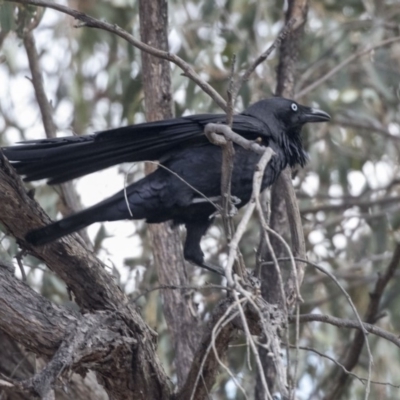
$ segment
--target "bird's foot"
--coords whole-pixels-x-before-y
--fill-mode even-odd
[[[242,202],[241,199],[235,196],[231,196],[230,206],[228,212],[228,216],[232,217],[236,215],[238,213],[238,209],[236,206],[240,204]],[[215,217],[221,214],[222,212],[222,196],[219,196],[215,198],[214,202],[218,204],[219,208],[209,217],[210,219]]]
[[[211,263],[203,261],[199,266],[217,274],[222,275],[220,276],[225,276],[225,272],[223,268],[219,266],[211,264]]]

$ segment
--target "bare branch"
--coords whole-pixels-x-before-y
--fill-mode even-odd
[[[32,77],[31,81],[33,85],[37,101],[41,114],[46,137],[51,138],[56,137],[56,127],[52,118],[53,110],[47,98],[44,88],[43,78],[39,61],[39,57],[36,48],[34,36],[31,31],[29,31],[24,33],[23,38],[24,46],[26,50]]]
[[[232,141],[247,150],[252,150],[258,154],[263,155],[265,151],[265,147],[259,144],[255,141],[250,141],[232,131],[232,130],[229,126],[222,124],[218,124],[210,123],[206,125],[204,130],[205,134],[216,133],[224,135],[225,138]]]
[[[262,179],[266,168],[270,160],[273,155],[272,149],[266,148],[256,167],[255,172],[253,178],[253,188],[251,198],[249,203],[246,208],[246,210],[239,224],[230,244],[230,247],[228,255],[228,260],[225,271],[228,282],[233,288],[235,285],[232,279],[232,267],[237,254],[236,252],[237,248],[252,214],[255,208],[256,202],[255,198],[260,194]]]
[[[363,209],[380,205],[398,204],[400,201],[400,196],[393,196],[389,197],[378,198],[374,200],[365,200],[356,197],[343,199],[342,204],[322,204],[318,206],[303,208],[300,210],[302,214],[315,213],[321,211],[328,212],[332,211],[333,212],[338,211],[338,212],[354,207],[359,207]]]
[[[350,296],[334,275],[324,268],[314,263],[307,260],[303,259],[296,258],[296,260],[304,262],[322,272],[327,275],[332,279],[342,292],[345,296],[351,307],[359,323],[359,326],[363,336],[358,340],[365,340],[369,358],[369,362],[368,381],[366,391],[366,398],[368,398],[369,393],[372,370],[373,358],[369,344],[367,332],[363,327],[363,323],[359,314]],[[399,254],[399,261],[400,259],[400,252]]]
[[[131,387],[141,387],[144,398],[163,398],[169,391],[166,377],[159,362],[153,346],[154,335],[141,318],[135,309],[126,305],[130,302],[113,281],[104,269],[102,264],[75,239],[71,236],[45,246],[34,248],[25,241],[24,237],[27,231],[49,223],[49,219],[33,199],[27,195],[20,179],[4,158],[0,158],[0,220],[12,235],[17,238],[19,244],[31,254],[42,260],[63,279],[74,294],[77,303],[84,310],[118,310],[120,317],[133,333],[133,337],[137,340],[138,346],[135,353],[134,362],[131,358],[129,364],[125,364],[126,370],[118,368],[120,376],[112,382],[111,375],[107,381],[107,388],[115,387],[123,379],[129,379]],[[6,319],[0,318],[1,329],[9,325]],[[132,362],[137,366],[133,371]],[[151,375],[152,383],[148,382]],[[0,294],[5,292],[0,290]],[[151,374],[146,373],[151,370]]]
[[[345,367],[332,357],[317,350],[316,349],[304,346],[298,346],[299,349],[312,352],[318,355],[323,358],[325,358],[331,361],[339,367],[346,373],[350,376],[353,377],[358,380],[363,384],[369,380],[366,378],[360,377],[356,374],[350,371],[347,371]],[[371,380],[371,384],[381,385],[388,386],[395,388],[400,388],[400,385],[393,384],[389,382],[383,382],[375,381]],[[294,348],[297,346],[289,345],[290,348]],[[288,345],[286,344],[282,344],[286,346]]]
[[[8,269],[0,267],[0,325],[2,330],[22,344],[23,346],[41,356],[51,360],[43,370],[32,378],[19,383],[25,391],[36,393],[46,400],[57,379],[64,370],[69,370],[82,372],[89,368],[97,372],[109,394],[116,399],[129,399],[128,395],[134,386],[138,392],[142,391],[143,395],[140,399],[154,398],[167,399],[166,394],[169,394],[167,380],[160,382],[156,370],[152,369],[152,386],[148,382],[138,383],[132,370],[132,361],[137,365],[146,365],[138,356],[146,345],[153,353],[154,349],[151,340],[140,342],[136,332],[132,329],[123,308],[117,311],[98,311],[92,314],[82,315],[52,303],[38,294],[22,282],[15,278]]]
[[[176,396],[176,400],[187,400],[191,398],[194,400],[202,400],[209,391],[215,380],[217,369],[219,365],[218,360],[214,352],[208,351],[213,340],[213,329],[229,307],[229,302],[225,300],[215,307],[210,323],[206,328],[197,350],[189,373],[185,383]],[[214,347],[219,357],[223,357],[228,348],[231,337],[234,327],[232,323],[228,323],[222,327],[214,339]],[[201,374],[201,380],[197,379]]]
[[[156,57],[164,59],[169,61],[181,68],[185,76],[186,76],[194,82],[206,93],[225,111],[227,110],[226,102],[217,91],[199,76],[195,71],[192,66],[176,55],[156,48],[139,41],[126,31],[115,24],[111,24],[107,22],[99,20],[69,7],[46,0],[6,0],[4,1],[24,4],[28,4],[37,6],[50,8],[71,16],[82,23],[81,27],[86,27],[104,30],[114,34],[122,38],[135,47],[143,51]]]
[[[34,37],[32,31],[38,24],[41,18],[41,13],[38,13],[35,18],[28,27],[24,29],[22,37],[27,56],[32,77],[31,81],[33,85],[36,98],[41,114],[43,125],[47,138],[52,138],[56,137],[56,126],[53,119],[53,109],[51,104],[47,97],[44,87],[43,75],[39,59],[39,55],[37,51]],[[64,216],[68,215],[72,212],[80,210],[82,207],[77,193],[72,183],[71,182],[67,182],[60,185],[61,193],[60,197],[65,207],[61,207],[61,211]],[[89,249],[92,249],[92,245],[85,229],[79,232]]]
[[[355,128],[359,130],[367,130],[378,134],[385,139],[391,140],[395,142],[400,142],[400,137],[392,134],[390,132],[385,126],[379,123],[370,122],[365,120],[365,117],[363,120],[359,119],[355,119],[352,115],[351,119],[339,116],[336,116],[333,121],[329,121],[332,124],[351,128]]]
[[[389,38],[380,42],[375,45],[370,46],[364,49],[353,54],[339,64],[322,77],[318,79],[313,81],[314,82],[305,88],[304,88],[299,92],[295,94],[295,99],[299,99],[319,86],[327,80],[337,73],[346,66],[355,60],[363,56],[368,54],[378,48],[386,46],[400,40],[400,36]]]
[[[393,277],[397,268],[400,263],[400,244],[397,244],[393,253],[392,259],[386,269],[385,273],[380,276],[377,281],[374,290],[370,295],[370,302],[365,317],[365,323],[374,323],[378,314],[380,302],[386,287],[389,282]],[[357,363],[366,339],[364,334],[360,332],[357,332],[349,349],[347,349],[346,354],[342,363],[349,371],[353,369]],[[332,383],[331,389],[326,396],[326,399],[332,400],[338,398],[343,392],[348,376],[344,373],[342,371]]]
[[[232,90],[232,96],[235,100],[243,84],[248,81],[251,75],[260,64],[265,61],[276,48],[280,46],[281,43],[291,31],[297,19],[293,18],[288,21],[274,41],[270,47],[266,51],[259,55],[247,69],[240,77],[234,86]]]
[[[378,327],[375,325],[364,322],[363,321],[362,328],[357,320],[351,320],[339,318],[327,315],[317,314],[301,314],[300,317],[300,323],[312,322],[316,321],[326,323],[342,328],[359,330],[361,332],[364,330],[375,335],[383,338],[391,342],[400,348],[400,340],[398,335],[390,333],[383,329]],[[289,319],[290,323],[295,323],[295,317],[290,315]],[[349,371],[347,367],[344,368]]]

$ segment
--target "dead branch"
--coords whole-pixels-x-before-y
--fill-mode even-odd
[[[198,334],[199,323],[198,316],[194,313],[189,292],[182,290],[178,291],[165,291],[161,292],[163,311],[171,337],[175,355],[174,363],[179,387],[182,386],[188,373],[200,338]],[[171,223],[147,225],[153,245],[153,252],[158,278],[161,285],[170,284],[180,286],[188,286],[188,279],[183,254],[179,228],[173,227]],[[143,86],[145,98],[145,114],[147,122],[172,118],[173,102],[170,71],[170,65],[167,59],[155,57],[147,52],[141,51]],[[155,0],[139,0],[140,37],[143,43],[150,44],[160,50],[168,53],[168,2]],[[146,163],[145,170],[147,174],[156,169],[155,163]],[[154,21],[157,21],[158,28],[154,30]]]
[[[219,366],[218,360],[213,351],[207,353],[207,350],[211,344],[213,339],[213,328],[224,314],[229,306],[229,301],[225,300],[215,307],[210,323],[206,327],[199,346],[196,352],[188,375],[185,383],[176,396],[176,400],[187,400],[191,398],[194,400],[203,400],[209,392],[215,380],[216,372]],[[228,323],[219,332],[218,336],[214,339],[214,346],[219,357],[223,357],[227,350],[234,327],[233,323]],[[195,384],[200,374],[201,378],[198,385]],[[207,355],[204,361],[205,354]]]
[[[224,124],[218,124],[210,123],[205,126],[204,132],[207,135],[214,133],[221,134],[228,140],[232,141],[247,150],[252,150],[258,154],[263,155],[265,151],[265,147],[259,144],[255,141],[250,141],[232,131],[230,127]],[[214,144],[220,145],[218,142]]]
[[[56,126],[53,119],[53,108],[47,97],[44,87],[43,75],[41,66],[32,29],[38,25],[41,15],[37,15],[35,23],[24,29],[22,37],[27,56],[32,77],[31,81],[33,85],[36,98],[41,114],[43,125],[47,138],[52,138],[56,137]],[[65,207],[61,207],[61,211],[64,216],[68,215],[72,212],[78,211],[82,208],[79,197],[72,183],[71,182],[67,182],[60,185],[61,193],[61,200]],[[81,230],[80,234],[85,242],[89,249],[92,249],[92,244],[87,234],[86,230]]]
[[[0,158],[0,215],[0,219],[10,233],[17,238],[18,243],[31,254],[42,260],[65,281],[67,285],[74,294],[77,304],[84,310],[118,310],[120,318],[129,328],[133,337],[139,345],[134,354],[130,354],[135,360],[123,366],[113,367],[120,372],[118,377],[104,378],[104,385],[111,394],[119,393],[119,387],[122,381],[130,382],[130,388],[135,387],[144,398],[165,398],[169,393],[168,381],[160,365],[154,349],[153,341],[154,335],[136,311],[128,305],[128,300],[112,280],[99,261],[94,255],[90,253],[72,236],[63,239],[46,246],[34,248],[25,241],[24,237],[26,232],[44,224],[48,224],[50,220],[34,200],[28,196],[20,179],[4,158]],[[26,345],[33,350],[37,343],[30,337]],[[0,318],[0,325],[3,330],[9,324],[6,319]],[[126,399],[133,395],[131,391],[120,398]],[[132,371],[132,362],[137,367]],[[0,290],[0,295],[6,293]],[[109,363],[110,368],[114,363]],[[151,378],[152,382],[147,381]]]
[[[400,262],[400,244],[397,244],[394,251],[392,258],[383,275],[379,277],[372,293],[370,293],[370,300],[364,321],[371,324],[375,323],[377,314],[378,314],[380,302],[387,285],[393,277],[396,270]],[[357,363],[365,342],[365,336],[363,332],[359,331],[355,336],[350,346],[346,351],[343,362],[341,362],[349,372],[353,369]],[[331,385],[331,389],[324,398],[327,400],[339,399],[345,389],[348,376],[343,371],[339,371]]]
[[[371,200],[364,200],[356,197],[352,198],[345,198],[341,204],[323,204],[318,206],[303,208],[301,208],[301,214],[307,214],[312,213],[314,214],[320,211],[329,212],[333,212],[337,211],[342,213],[346,209],[354,207],[358,207],[365,210],[371,207],[382,205],[398,204],[400,201],[400,196],[393,196],[389,197],[384,197],[379,199]],[[342,214],[340,218],[343,218]]]
[[[314,80],[312,84],[304,88],[299,92],[295,94],[295,99],[299,99],[319,86],[324,82],[330,78],[337,73],[346,66],[355,60],[363,56],[368,54],[378,48],[386,46],[400,40],[400,36],[389,38],[355,53],[350,56],[335,67],[326,74],[318,79]]]
[[[301,314],[300,317],[300,323],[313,322],[317,321],[330,324],[336,326],[340,328],[353,329],[359,330],[361,334],[363,329],[364,330],[375,335],[387,340],[391,342],[400,348],[400,340],[398,335],[390,333],[383,329],[372,324],[363,322],[361,327],[359,321],[339,318],[327,315],[319,314]],[[289,320],[290,324],[295,322],[295,317],[290,315]]]
[[[291,248],[294,256],[305,257],[305,244],[302,224],[295,194],[291,180],[291,171],[287,168],[282,172],[270,191],[272,200],[271,207],[271,228],[283,237],[286,230],[290,229],[291,239]],[[285,18],[287,24],[292,18],[296,21],[291,31],[282,41],[280,48],[279,62],[277,70],[277,80],[276,95],[289,98],[293,96],[297,60],[299,51],[299,46],[308,10],[308,0],[293,0],[288,2]],[[268,270],[263,268],[262,273],[263,286],[263,295],[266,300],[283,308],[282,304],[284,300],[281,295],[279,288],[278,278],[274,269]],[[296,277],[292,272],[287,281],[286,290],[286,296],[289,308],[296,304],[296,286],[300,287],[303,279],[305,265],[297,262],[297,283],[295,283]],[[274,385],[277,381],[277,373],[274,363],[264,356],[264,370],[267,377],[269,386],[274,389]],[[255,391],[255,400],[261,400],[264,396],[260,378],[258,376]],[[278,257],[282,256],[284,250],[278,241],[273,240],[272,244]],[[295,383],[290,381],[290,376],[284,377],[289,383],[289,399],[293,396]],[[268,250],[260,248],[259,254],[261,259],[269,259]]]
[[[92,314],[83,315],[52,303],[44,298],[18,279],[7,269],[0,267],[0,313],[1,329],[31,351],[50,360],[43,370],[29,379],[20,382],[16,386],[23,391],[39,396],[43,399],[48,398],[58,377],[66,370],[84,373],[90,368],[95,371],[108,392],[115,399],[140,398],[145,399],[147,395],[132,398],[131,385],[135,385],[132,369],[132,358],[141,352],[139,343],[134,332],[121,316],[120,311],[98,311]],[[152,392],[159,398],[169,398],[164,396],[169,393],[167,383],[164,381],[164,388]],[[149,392],[146,388],[139,386],[136,381],[135,389]],[[153,347],[151,340],[147,345]],[[133,362],[140,362],[139,358]]]
[[[46,364],[45,360],[27,351],[12,338],[0,329],[0,374],[5,380],[18,383],[26,380],[32,377],[37,370],[42,370]],[[109,400],[108,396],[97,380],[94,372],[90,371],[84,377],[76,373],[63,374],[57,382],[54,390],[57,400],[83,399],[90,400]],[[0,389],[0,399],[31,400],[32,396],[26,392],[15,393],[15,386],[12,387]]]
[[[126,31],[115,24],[111,24],[107,22],[99,20],[69,7],[46,0],[6,0],[4,1],[50,8],[71,16],[82,23],[78,27],[86,27],[104,30],[114,34],[122,38],[135,47],[143,51],[156,57],[164,59],[169,61],[181,68],[185,76],[192,80],[206,93],[214,100],[219,107],[226,111],[227,107],[226,102],[217,91],[213,88],[196,73],[192,66],[176,55],[169,52],[155,48],[140,41]]]
[[[361,377],[354,373],[345,369],[345,367],[332,357],[329,356],[313,348],[308,347],[304,346],[297,347],[301,350],[312,352],[323,358],[327,359],[331,361],[340,368],[346,373],[350,376],[358,380],[363,384],[369,380],[366,378]],[[389,386],[395,388],[400,388],[400,385],[393,384],[389,382],[383,382],[375,381],[371,380],[371,384]],[[295,348],[295,346],[291,345],[288,346],[291,348]],[[287,343],[283,345],[287,346]]]
[[[296,22],[296,18],[291,18],[286,24],[281,31],[272,44],[268,49],[258,56],[237,81],[232,90],[232,98],[235,99],[244,83],[248,81],[251,75],[259,65],[265,61],[271,54],[275,49],[279,47],[283,40],[285,39],[292,29]]]

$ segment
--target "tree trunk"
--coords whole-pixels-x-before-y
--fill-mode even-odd
[[[162,290],[164,315],[171,333],[175,351],[175,364],[178,381],[178,386],[182,385],[189,371],[198,342],[197,332],[198,328],[198,322],[190,306],[190,299],[185,291],[177,290]],[[149,229],[153,244],[153,252],[160,285],[171,285],[182,286],[188,284],[180,236],[178,228],[173,228],[170,222],[165,224],[149,225]],[[145,100],[145,108],[147,121],[161,120],[172,117],[172,105],[170,66],[168,61],[154,57],[142,51],[142,69]],[[154,47],[168,51],[168,5],[166,0],[139,0],[140,32],[142,41]],[[150,173],[155,169],[154,165],[146,165],[146,172]]]
[[[291,168],[286,168],[271,189],[271,217],[270,224],[271,228],[283,237],[291,246],[292,251],[295,257],[305,258],[305,248],[304,235],[302,227],[296,198],[291,181]],[[288,8],[285,18],[287,23],[292,18],[296,19],[294,27],[289,35],[282,41],[278,71],[276,95],[289,98],[293,97],[299,43],[302,37],[308,9],[308,0],[289,0]],[[273,265],[262,268],[262,295],[269,303],[278,305],[278,309],[284,311],[284,306],[277,273]],[[273,393],[276,389],[276,371],[274,361],[267,355],[268,351],[260,345],[259,349],[269,387]],[[290,301],[294,293],[293,276],[288,274],[282,278],[286,285],[285,293],[288,307],[292,305]],[[271,235],[271,243],[277,258],[289,256],[281,242],[275,237]],[[255,393],[256,400],[264,400],[264,391],[258,374]],[[260,259],[269,261],[273,259],[265,247]],[[304,266],[298,264],[297,273],[301,284]],[[291,243],[289,239],[289,232],[291,237]]]

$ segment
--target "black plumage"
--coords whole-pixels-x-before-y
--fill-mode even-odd
[[[215,207],[202,196],[216,200],[220,195],[221,173],[221,149],[208,141],[203,132],[207,123],[226,123],[226,116],[222,114],[201,114],[112,129],[86,136],[27,141],[20,145],[3,148],[4,153],[16,169],[28,181],[47,178],[50,184],[61,183],[119,163],[149,160],[158,160],[166,168],[159,168],[151,174],[127,187],[125,196],[124,190],[89,208],[42,228],[29,232],[25,238],[34,245],[42,245],[79,230],[95,222],[129,219],[145,219],[149,223],[157,223],[171,220],[177,224],[184,224],[188,230],[184,250],[185,258],[205,268],[216,269],[205,262],[199,241],[212,223]],[[254,103],[242,113],[234,116],[232,130],[250,140],[261,139],[262,144],[271,147],[275,153],[264,173],[262,188],[270,186],[286,166],[305,165],[307,156],[303,148],[300,134],[303,125],[308,122],[321,122],[330,120],[329,115],[323,111],[303,106],[291,100],[276,97]],[[232,195],[240,199],[239,208],[250,200],[254,169],[261,156],[234,144],[235,152],[232,179]]]

